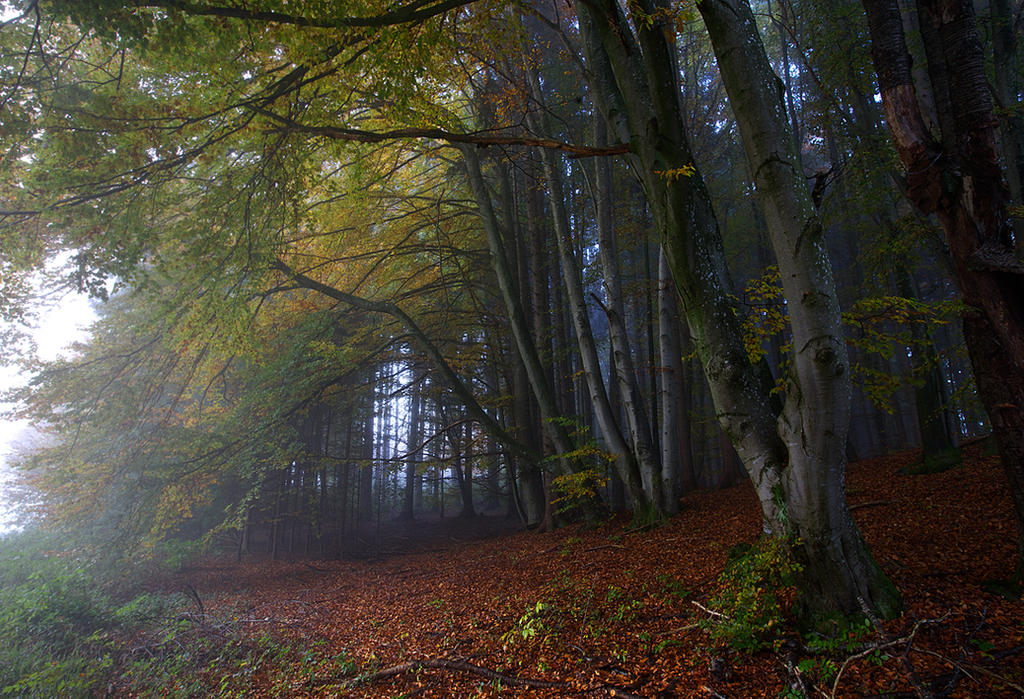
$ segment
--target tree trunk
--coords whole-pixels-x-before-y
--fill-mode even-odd
[[[645,511],[659,504],[657,499],[649,498],[645,491],[641,471],[649,469],[653,456],[650,450],[650,441],[634,441],[635,451],[626,441],[608,399],[589,317],[579,263],[574,250],[565,206],[564,191],[555,154],[546,148],[541,155],[550,195],[549,202],[564,284],[588,388],[598,423],[609,447],[620,458],[615,462],[624,465],[620,475],[630,494],[636,514],[646,519]],[[620,390],[626,412],[637,409],[636,405],[631,406],[627,392],[630,380],[620,381]],[[535,71],[529,75],[534,98],[540,104],[544,104]],[[621,335],[616,350],[616,364],[626,361],[632,366],[627,345],[622,353]],[[546,123],[536,123],[535,132],[550,133]],[[619,329],[624,330],[619,317]],[[610,326],[616,320],[610,317]]]
[[[819,220],[792,137],[776,77],[769,64],[747,0],[703,0],[697,4],[706,24],[754,178],[788,306],[793,349],[791,376],[787,378],[785,406],[779,420],[780,434],[787,445],[789,461],[780,481],[792,532],[803,544],[797,549],[803,564],[801,604],[812,618],[838,611],[843,614],[858,613],[863,602],[886,617],[899,611],[899,594],[872,559],[850,515],[845,498],[846,444],[850,419],[851,394],[849,364],[836,288]]]
[[[402,510],[399,518],[406,521],[410,521],[414,518],[415,498],[416,487],[418,479],[419,453],[419,445],[422,440],[422,423],[420,418],[421,404],[421,381],[414,376],[410,396],[409,422],[407,444],[405,458],[406,463],[405,474],[405,485]]]
[[[1019,31],[1016,27],[1016,4],[1010,0],[991,0],[989,4],[992,22],[993,72],[993,95],[997,101],[999,124],[1000,143],[1011,200],[1018,207],[1024,206],[1024,116],[1020,99],[1020,76],[1018,52]],[[1024,256],[1024,216],[1019,211],[1011,217],[1018,257]]]
[[[925,472],[945,470],[960,463],[960,453],[953,436],[947,428],[945,392],[942,387],[943,381],[932,339],[924,327],[916,323],[910,329],[916,345],[913,352],[912,364],[915,381],[914,396],[916,415],[922,450],[921,470]],[[903,262],[898,262],[894,271],[898,293],[905,298],[917,300],[918,296],[916,285],[910,271]]]
[[[373,406],[372,402],[367,410],[362,423],[361,445],[362,459],[358,466],[358,520],[363,521],[371,521],[373,514],[373,474],[372,459],[373,439],[374,435],[372,421]]]
[[[650,437],[651,428],[641,394],[625,323],[625,309],[619,264],[619,256],[612,218],[612,204],[608,199],[614,191],[610,166],[605,158],[596,164],[596,200],[599,253],[608,305],[606,309],[611,347],[614,357],[612,379],[618,382],[619,391],[643,488],[649,504],[654,512],[665,514],[665,501],[660,463]],[[604,124],[597,127],[599,146],[604,144]],[[634,508],[640,504],[634,500]]]
[[[466,442],[465,428],[467,424],[463,423],[455,429],[452,437],[454,461],[453,468],[459,488],[462,507],[458,516],[462,518],[473,518],[477,515],[473,503],[472,480],[472,465],[465,458],[464,446]]]
[[[682,436],[682,415],[688,408],[683,402],[682,390],[683,370],[675,287],[671,277],[668,260],[662,248],[659,257],[659,319],[660,365],[658,373],[661,420],[661,452],[663,508],[667,514],[676,514],[679,510],[679,498],[684,488],[693,489],[693,467],[687,442],[685,455],[683,437],[689,438],[688,434]]]
[[[672,56],[666,44],[668,31],[659,20],[639,30],[645,41],[642,51],[619,5],[612,0],[582,0],[578,3],[581,37],[596,102],[619,140],[633,144],[629,158],[642,182],[680,296],[695,347],[707,375],[720,422],[737,445],[769,521],[778,529],[782,525],[774,494],[785,455],[784,446],[775,431],[775,421],[769,401],[770,383],[752,366],[744,348],[720,234],[702,178],[693,169],[693,159],[685,135]],[[643,9],[652,17],[660,16],[652,7]]]

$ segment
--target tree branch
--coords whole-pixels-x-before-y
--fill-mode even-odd
[[[449,387],[464,403],[469,414],[487,431],[517,456],[537,461],[538,457],[516,440],[491,416],[484,411],[471,391],[451,367],[439,349],[419,326],[414,319],[394,303],[382,301],[374,301],[353,295],[320,282],[294,270],[281,260],[274,260],[271,266],[292,279],[300,286],[320,293],[328,297],[367,311],[385,314],[394,318],[403,325],[440,373]]]
[[[266,110],[256,109],[263,115],[279,123],[283,131],[287,132],[317,135],[336,140],[367,143],[378,143],[391,140],[425,138],[441,141],[451,144],[466,144],[480,147],[495,146],[526,146],[561,151],[572,157],[592,157],[624,154],[631,151],[630,145],[621,143],[603,147],[566,143],[555,139],[538,137],[522,134],[511,135],[489,134],[483,132],[471,133],[457,133],[438,128],[402,128],[383,131],[369,131],[344,127],[304,125],[290,118]]]
[[[158,8],[176,10],[192,16],[210,16],[315,28],[380,28],[423,21],[451,10],[474,3],[477,0],[442,0],[429,6],[421,0],[391,10],[378,15],[359,17],[308,17],[275,11],[250,9],[220,5],[211,5],[180,0],[140,0],[134,4],[139,8]]]

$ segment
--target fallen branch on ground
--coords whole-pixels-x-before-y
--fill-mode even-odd
[[[894,501],[888,500],[880,500],[876,501],[871,501],[850,505],[848,509],[851,511],[862,508],[865,508],[877,506],[881,506],[894,504]]]
[[[722,613],[708,608],[702,605],[696,601],[691,601],[692,604],[701,610],[710,615],[719,618],[728,620],[730,617]]]
[[[920,627],[926,621],[918,621],[907,636],[893,639],[873,645],[860,652],[854,654],[846,658],[840,666],[833,681],[829,697],[837,697],[839,683],[843,673],[851,662],[858,659],[889,648],[905,644],[909,646],[912,642]]]
[[[359,676],[341,683],[346,689],[375,682],[422,669],[444,669],[465,672],[509,685],[540,689],[565,687],[566,683],[553,681],[519,677],[502,673],[461,660],[441,658],[435,658],[402,663],[368,674]],[[333,684],[333,679],[319,681],[317,684]]]
[[[584,549],[584,552],[589,552],[611,548],[624,549],[625,547],[619,544],[608,544],[591,547]]]
[[[919,648],[911,648],[912,651],[929,655],[949,664],[964,673],[969,679],[974,679],[969,672],[974,672],[982,674],[1007,686],[1024,695],[1024,686],[1015,683],[1006,677],[997,673],[991,671],[979,665],[963,661],[954,660],[936,652],[927,649]]]

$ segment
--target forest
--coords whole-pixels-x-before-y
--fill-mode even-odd
[[[1005,0],[333,0],[7,0],[0,21],[0,327],[4,363],[32,378],[5,394],[9,417],[32,421],[38,436],[16,454],[28,523],[0,541],[0,696],[227,696],[1004,697],[1024,695],[1024,214],[1023,5]],[[87,339],[56,360],[39,357],[32,334],[44,295],[89,294],[97,315]]]

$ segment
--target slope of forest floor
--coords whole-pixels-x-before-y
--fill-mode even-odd
[[[876,557],[904,594],[906,613],[862,640],[882,648],[876,652],[850,647],[833,654],[833,665],[826,674],[824,656],[806,655],[795,635],[767,651],[744,655],[716,644],[698,622],[715,618],[707,612],[730,548],[757,539],[760,527],[757,504],[749,485],[687,496],[682,514],[650,532],[632,530],[628,519],[614,519],[597,528],[570,527],[547,533],[518,532],[472,542],[458,539],[506,524],[452,519],[427,539],[427,550],[372,560],[272,562],[207,559],[183,572],[150,581],[153,590],[192,590],[204,618],[253,636],[265,634],[299,651],[266,659],[252,674],[250,696],[472,697],[477,696],[795,697],[796,676],[820,679],[813,696],[1018,696],[1024,679],[1024,604],[1001,597],[990,583],[1012,571],[1015,534],[1008,495],[997,460],[976,445],[967,449],[965,464],[942,474],[910,475],[902,472],[915,456],[910,453],[858,462],[849,468],[849,498],[855,516]]]

